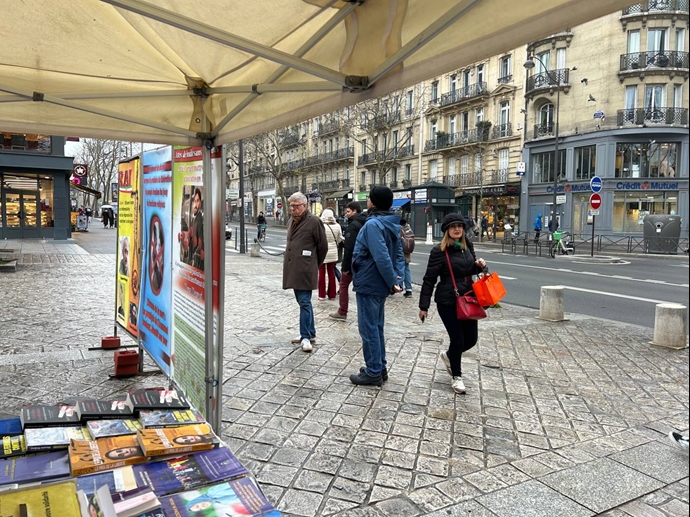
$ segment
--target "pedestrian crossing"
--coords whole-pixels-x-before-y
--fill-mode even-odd
[[[285,246],[276,246],[266,245],[261,242],[260,249],[260,253],[263,254],[275,256],[281,254],[285,251]],[[226,247],[226,253],[239,253],[239,246],[236,250],[233,245],[233,247]],[[248,250],[253,243],[247,245]]]

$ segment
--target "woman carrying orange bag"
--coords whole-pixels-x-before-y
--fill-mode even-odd
[[[462,320],[457,317],[457,299],[448,262],[452,265],[452,273],[456,281],[458,293],[462,295],[471,290],[471,276],[480,273],[486,266],[485,260],[476,257],[472,243],[465,235],[465,229],[471,226],[461,214],[449,214],[443,220],[441,227],[444,233],[441,244],[433,247],[430,254],[421,289],[419,305],[419,318],[424,323],[431,301],[431,296],[435,289],[435,299],[437,310],[449,335],[449,346],[447,351],[441,352],[440,356],[452,378],[452,388],[457,393],[466,393],[466,388],[462,379],[461,355],[476,345],[478,337],[478,322],[474,320]]]

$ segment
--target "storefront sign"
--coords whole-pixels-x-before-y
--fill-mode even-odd
[[[393,195],[394,199],[410,199],[411,197],[411,191],[407,191],[393,192]]]
[[[641,182],[617,182],[615,188],[619,190],[677,190],[679,186],[678,182],[656,182],[645,181]]]
[[[368,196],[368,192],[360,192],[356,194],[356,201],[366,201],[366,200]]]
[[[575,184],[566,183],[562,185],[558,185],[558,193],[583,192],[591,192],[591,189],[589,183]],[[550,194],[553,194],[553,186],[548,186],[545,191]]]
[[[421,203],[426,203],[427,201],[427,189],[417,189],[419,190],[415,190],[415,200],[414,202],[418,204]]]

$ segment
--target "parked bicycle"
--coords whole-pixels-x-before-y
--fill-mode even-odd
[[[550,247],[550,256],[554,258],[558,255],[574,255],[574,246],[571,241],[571,233],[556,231],[551,234],[552,238],[552,243]]]

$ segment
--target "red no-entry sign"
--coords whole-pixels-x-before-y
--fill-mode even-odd
[[[598,209],[601,207],[602,201],[601,195],[597,193],[594,193],[590,195],[589,203],[592,209]]]

